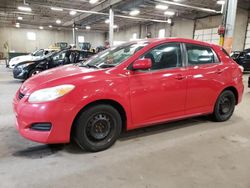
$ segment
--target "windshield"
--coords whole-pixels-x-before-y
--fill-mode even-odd
[[[90,67],[103,68],[114,67],[120,64],[132,56],[138,51],[144,47],[149,43],[147,42],[138,42],[134,43],[127,43],[120,46],[109,49],[102,52],[97,55],[94,56],[82,64],[82,66]]]
[[[32,53],[33,56],[42,56],[43,55],[43,51],[45,50],[41,49],[39,50],[38,50]]]

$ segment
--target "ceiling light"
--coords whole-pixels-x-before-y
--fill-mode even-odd
[[[225,3],[225,1],[223,0],[218,0],[217,3],[217,4],[222,5],[226,4]]]
[[[106,19],[105,22],[107,24],[111,23],[110,22],[109,19]]]
[[[15,27],[16,26],[18,29],[20,27],[20,23],[16,23]]]
[[[51,10],[58,11],[63,11],[63,9],[58,7],[51,7]]]
[[[175,15],[175,12],[171,11],[165,11],[164,14],[167,15],[171,16]]]
[[[57,25],[58,24],[61,24],[61,20],[57,19],[59,20],[56,20]]]
[[[72,12],[71,10],[69,14],[73,16],[78,12],[72,10]]]
[[[40,26],[39,29],[42,29],[40,30],[44,29],[43,26]]]
[[[75,29],[76,30],[78,30],[77,26]]]
[[[131,16],[135,16],[140,14],[140,10],[136,9],[131,11],[130,11],[129,15]]]
[[[168,6],[167,5],[163,5],[159,4],[155,6],[155,8],[160,10],[164,10],[168,9]]]
[[[18,28],[21,26],[19,25],[14,25]]]
[[[86,26],[86,29],[89,30],[92,28],[90,26]]]
[[[23,20],[23,17],[19,16],[16,18],[19,20]]]
[[[18,10],[31,12],[33,10],[29,7],[25,6],[18,6]]]
[[[172,19],[168,19],[167,22],[167,23],[171,24],[172,23]]]
[[[51,28],[54,26],[50,25],[47,27]]]
[[[89,2],[90,4],[94,4],[98,2],[98,0],[90,0]]]
[[[113,28],[116,29],[118,28],[118,25],[113,25]]]

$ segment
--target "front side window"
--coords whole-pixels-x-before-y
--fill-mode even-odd
[[[182,67],[182,60],[180,44],[176,43],[169,43],[167,44],[161,45],[151,50],[145,54],[142,58],[147,58],[151,59],[152,63],[152,68],[149,70],[153,70],[166,69],[171,68]]]
[[[211,48],[203,46],[191,44],[186,44],[187,53],[188,57],[188,64],[192,66],[193,65],[197,65],[206,64],[215,63],[215,59],[214,54]]]
[[[58,53],[53,56],[53,61],[64,60],[64,59],[66,55],[66,51],[62,51]]]

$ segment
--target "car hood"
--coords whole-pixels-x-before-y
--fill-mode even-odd
[[[53,85],[64,84],[69,84],[68,82],[72,77],[77,78],[75,77],[80,76],[84,79],[87,79],[92,78],[91,73],[103,71],[103,69],[86,68],[77,66],[75,65],[67,65],[58,68],[54,68],[46,71],[44,71],[35,76],[30,78],[26,81],[23,84],[20,89],[20,93],[21,92],[25,94],[28,94],[34,90],[46,87],[52,87]],[[73,79],[71,79],[71,80],[75,80]]]
[[[16,64],[24,61],[31,61],[33,57],[34,56],[29,55],[26,55],[22,56],[18,56],[11,59],[9,63],[11,64],[14,63]]]
[[[28,56],[21,56],[11,59],[11,61],[9,63],[10,66],[13,66],[19,64],[23,64],[31,62],[37,62],[41,61],[45,59],[46,58],[42,56],[38,56],[34,57],[36,56],[26,55]]]

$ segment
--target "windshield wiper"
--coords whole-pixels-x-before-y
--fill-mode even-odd
[[[117,65],[111,64],[104,64],[100,66],[102,67],[100,68],[106,68],[115,67]]]
[[[99,67],[95,66],[97,65],[85,64],[86,65],[82,64],[78,66],[82,67],[93,68],[99,69]]]

